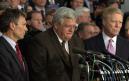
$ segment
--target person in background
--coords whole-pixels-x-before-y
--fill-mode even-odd
[[[77,54],[73,53],[73,50],[72,50],[74,47],[83,48],[80,46],[80,42],[77,41],[75,36],[74,33],[76,26],[76,18],[75,11],[69,8],[65,7],[60,7],[55,13],[55,14],[53,18],[53,27],[44,32],[42,32],[34,37],[29,43],[28,50],[28,54],[30,70],[31,81],[80,81],[80,73],[79,62],[79,58]]]
[[[98,28],[94,23],[80,23],[78,26],[77,32],[79,37],[83,40],[86,40],[95,36],[99,34],[100,32],[99,26]]]
[[[22,55],[18,47],[17,42],[19,39],[23,39],[26,31],[27,31],[26,25],[25,14],[17,9],[7,9],[2,13],[4,14],[0,15],[0,31],[2,32],[2,36],[0,38],[0,81],[29,81],[28,71],[26,63],[22,56]]]
[[[96,25],[101,29],[102,29],[102,14],[104,9],[106,8],[105,1],[100,0],[100,2],[94,2],[94,11],[91,17],[92,17],[92,20],[95,21]]]
[[[1,16],[2,12],[8,8],[9,8],[9,3],[5,1],[1,1],[3,2],[0,2],[0,14]]]
[[[84,5],[84,0],[72,0],[68,3],[70,4],[67,6],[75,10],[77,8],[85,6]]]
[[[77,18],[77,23],[79,24],[85,22],[83,23],[87,22],[85,23],[91,22],[90,10],[88,8],[84,7],[78,7],[80,8],[76,8],[75,10]]]
[[[25,12],[26,12],[27,8],[27,3],[28,5],[27,0],[20,0],[20,2],[18,6],[18,10],[19,9]]]
[[[28,41],[29,43],[31,39],[36,35],[41,32],[46,31],[46,29],[43,24],[43,19],[40,11],[32,11],[28,13],[27,14],[27,19],[26,17],[28,28],[27,26],[28,30],[25,35],[24,39],[18,41],[19,44],[23,55],[24,55],[27,60],[29,60],[26,58],[27,52],[26,54],[27,49],[26,49],[28,46]]]
[[[18,9],[24,11],[26,13],[32,11],[32,8],[29,4],[27,0],[20,0],[20,4],[18,5]]]
[[[34,31],[37,30],[41,31],[45,31],[46,29],[43,24],[43,21],[46,20],[42,18],[42,15],[40,11],[39,11],[33,10],[35,11],[32,11],[28,13],[27,12],[27,17],[26,21],[27,19],[28,29],[29,29],[28,32]]]
[[[8,8],[9,8],[9,6],[8,2],[4,1],[1,1],[0,4],[0,14],[1,16],[3,12]],[[2,32],[0,32],[0,37],[2,34]]]
[[[119,0],[107,0],[107,5],[108,7],[111,6],[109,7],[119,8],[120,4]],[[105,4],[106,4],[106,3],[105,2]]]
[[[55,5],[60,7],[65,6],[66,6],[66,5],[69,0],[48,0],[47,2],[47,6],[51,5],[55,6]]]
[[[32,0],[32,4],[31,2],[30,5],[32,8],[32,10],[40,11],[42,15],[43,18],[45,18],[46,10],[46,6],[47,0]]]
[[[56,9],[49,9],[48,11],[47,9],[45,20],[45,27],[48,29],[52,27],[53,26],[53,22],[52,24],[53,17],[56,11]]]
[[[40,11],[41,10],[45,10],[45,7],[47,0],[32,0],[32,5],[31,5],[34,11],[35,10]],[[45,12],[44,11],[44,13],[45,13]]]
[[[18,9],[18,5],[20,4],[20,0],[7,0],[8,4],[9,2],[10,8],[14,9]]]
[[[124,32],[125,30],[124,34],[125,38],[129,40],[129,18],[128,16],[125,22],[125,27],[124,27],[125,29]]]
[[[122,26],[123,19],[123,15],[122,11],[118,8],[111,7],[107,7],[104,11],[102,17],[103,24],[102,33],[101,33],[95,37],[92,38],[85,41],[85,49],[87,50],[91,50],[104,53],[104,54],[108,54],[109,53],[113,55],[117,56],[123,59],[124,60],[129,60],[129,50],[128,52],[129,45],[129,41],[125,39],[122,38],[119,34],[120,30]]]

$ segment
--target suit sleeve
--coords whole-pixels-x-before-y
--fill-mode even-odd
[[[7,57],[5,56],[6,52],[4,52],[4,51],[0,49],[0,81],[14,81],[14,77],[11,75],[13,75],[10,69],[11,68],[8,61]]]
[[[29,43],[28,49],[29,59],[30,59],[29,62],[30,76],[30,80],[33,81],[48,81],[47,72],[47,67],[46,69],[47,63],[47,51],[43,44],[39,43],[42,42],[35,39],[33,40]]]

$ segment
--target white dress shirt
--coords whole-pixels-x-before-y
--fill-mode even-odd
[[[69,50],[68,41],[66,41],[65,46],[65,48],[69,55]],[[61,45],[62,45],[63,40],[59,37],[57,33],[55,31],[55,35],[56,34]]]
[[[16,51],[16,47],[15,49],[16,44],[15,41],[14,41],[10,38],[4,35],[2,35],[6,41],[10,44],[12,48]]]
[[[112,38],[108,36],[103,32],[102,33],[104,41],[105,47],[107,49],[109,41],[111,38],[113,40],[112,44],[114,48],[114,50],[116,50],[116,46],[117,36],[115,36]]]

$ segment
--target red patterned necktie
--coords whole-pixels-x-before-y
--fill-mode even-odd
[[[19,62],[23,69],[25,70],[25,68],[22,55],[18,45],[17,43],[15,47],[16,47],[16,54]]]

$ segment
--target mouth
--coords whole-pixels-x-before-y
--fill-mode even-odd
[[[74,34],[70,33],[67,33],[68,36],[72,36]]]

